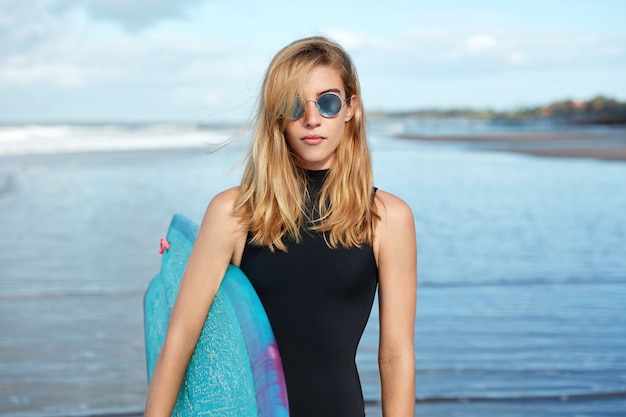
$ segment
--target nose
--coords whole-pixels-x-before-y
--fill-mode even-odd
[[[317,103],[312,100],[305,103],[305,111],[303,116],[305,125],[310,126],[318,126],[321,122],[321,117],[322,117],[317,108]]]

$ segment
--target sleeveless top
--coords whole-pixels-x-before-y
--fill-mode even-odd
[[[273,330],[281,356],[284,371],[291,417],[364,417],[364,400],[355,361],[357,347],[370,314],[378,282],[378,271],[372,247],[368,245],[346,249],[329,247],[320,233],[304,230],[299,243],[286,240],[288,252],[277,250],[272,252],[267,248],[246,243],[240,266],[251,282],[264,306]],[[310,196],[318,196],[327,171],[305,171]],[[312,212],[312,203],[308,208]]]

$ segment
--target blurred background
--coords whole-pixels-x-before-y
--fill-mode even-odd
[[[173,214],[179,212],[199,222],[210,199],[224,188],[237,185],[248,141],[248,128],[264,72],[273,55],[286,44],[303,36],[326,35],[340,42],[354,58],[362,84],[377,186],[404,198],[413,208],[418,236],[420,281],[416,327],[416,416],[622,416],[626,407],[626,28],[626,2],[601,0],[595,2],[535,1],[497,5],[492,2],[359,1],[299,3],[234,1],[0,0],[0,416],[140,415],[147,390],[143,333],[142,293],[159,268],[158,246]],[[357,356],[369,416],[381,416],[376,359],[378,315],[375,308]]]
[[[1,27],[0,120],[5,122],[192,121],[245,120],[256,97],[261,78],[271,57],[283,46],[299,37],[322,34],[332,37],[347,48],[355,60],[363,86],[363,97],[368,109],[389,111],[436,107],[465,107],[505,109],[539,105],[562,99],[586,100],[600,94],[626,99],[623,14],[624,2],[603,0],[596,3],[555,1],[549,2],[529,1],[497,6],[488,1],[475,1],[470,5],[461,1],[422,2],[418,1],[319,1],[307,6],[277,1],[161,0],[116,1],[112,0],[1,0]]]

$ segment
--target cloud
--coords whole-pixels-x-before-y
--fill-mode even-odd
[[[507,57],[508,61],[514,64],[520,64],[525,62],[526,58],[524,54],[518,51],[513,51],[509,53]]]
[[[468,25],[464,27],[449,27],[441,25],[433,27],[417,27],[397,32],[369,44],[370,48],[354,50],[353,56],[359,71],[367,106],[379,109],[396,109],[447,105],[499,107],[523,104],[535,105],[546,101],[571,97],[588,98],[599,93],[623,97],[625,90],[619,80],[626,67],[626,32],[603,33],[598,31],[579,30],[573,31],[562,28],[539,29],[525,26],[479,28]]]
[[[27,1],[15,0],[2,0],[0,4],[0,63],[10,55],[20,51],[29,51],[47,43],[51,39],[55,39],[61,36],[71,35],[71,28],[66,24],[65,16],[70,8],[70,0],[31,0]]]
[[[152,111],[157,117],[170,118],[192,117],[247,104],[253,91],[250,87],[256,79],[251,76],[261,73],[265,58],[249,44],[243,45],[231,41],[198,38],[154,31],[139,34],[122,30],[107,23],[88,20],[84,10],[73,6],[68,2],[56,0],[0,1],[0,105],[0,118],[6,119],[18,114],[36,114],[45,119],[54,116],[53,108],[66,115],[65,119],[74,120],[79,118],[110,119],[139,117],[143,118]]]
[[[326,29],[323,33],[331,39],[337,42],[348,51],[370,50],[375,49],[385,48],[385,42],[379,37],[374,37],[370,35],[364,35],[360,33],[350,32],[345,30],[333,29]]]
[[[460,77],[479,73],[485,75],[521,70],[566,71],[574,68],[581,69],[593,67],[611,68],[626,65],[626,32],[619,34],[597,34],[592,36],[584,32],[577,33],[540,31],[515,28],[508,30],[501,29],[486,33],[474,32],[473,28],[435,31],[426,28],[407,31],[395,34],[384,42],[374,43],[368,51],[357,51],[354,57],[364,62],[360,67],[361,72],[377,72],[399,76]],[[379,45],[394,45],[393,50]]]
[[[470,51],[480,51],[493,48],[497,45],[497,40],[493,36],[487,35],[475,35],[466,40],[466,44]]]
[[[390,101],[398,104],[424,96],[424,91],[450,91],[436,99],[453,101],[462,96],[472,97],[470,87],[480,85],[484,89],[474,95],[477,100],[487,95],[489,87],[506,101],[514,99],[512,94],[505,94],[507,80],[541,78],[555,84],[562,80],[586,77],[589,85],[609,84],[601,72],[612,71],[616,80],[626,66],[626,32],[620,28],[609,31],[528,25],[497,14],[464,13],[448,15],[399,12],[386,6],[380,10],[381,27],[366,27],[358,20],[345,22],[343,18],[320,19],[312,13],[309,27],[277,13],[285,8],[277,2],[246,10],[240,3],[210,2],[206,0],[159,1],[83,0],[0,0],[0,102],[0,118],[9,118],[17,100],[23,100],[23,114],[50,114],[48,109],[71,103],[70,120],[76,109],[101,117],[115,118],[119,114],[144,118],[153,108],[158,117],[185,117],[185,109],[190,107],[215,112],[245,104],[257,95],[261,77],[272,55],[289,40],[319,32],[317,24],[325,25],[323,33],[339,41],[354,58],[367,96],[375,99],[374,108]],[[622,83],[614,81],[616,87],[604,89],[612,94]],[[165,19],[183,19],[187,17],[188,21],[173,21],[160,25]],[[41,103],[41,113],[34,112],[35,103]],[[577,83],[562,88],[577,91]]]
[[[188,12],[206,0],[87,0],[85,7],[92,18],[99,20],[111,21],[120,25],[125,29],[132,32],[144,29],[162,20],[184,18]]]
[[[21,68],[17,67],[9,68],[0,68],[0,79],[8,83],[17,84],[26,84],[30,85],[43,83],[48,84],[53,81],[58,85],[75,87],[84,85],[84,79],[83,75],[78,67],[70,65],[54,64],[39,64]]]
[[[129,85],[136,83],[140,85],[151,83],[191,83],[213,78],[231,79],[244,73],[246,65],[254,64],[254,54],[247,54],[241,47],[232,43],[155,34],[142,36],[117,30],[103,29],[101,24],[85,19],[70,0],[5,0],[0,3],[0,90],[14,84],[41,86],[42,84],[71,87],[119,83]],[[101,11],[103,16],[107,13],[127,16],[130,25],[134,11],[147,7],[148,1],[119,2],[115,1],[90,1],[89,5]],[[151,16],[163,15],[170,10],[175,14],[173,1],[153,1],[157,10],[152,12]],[[199,0],[180,1],[179,11],[190,5],[199,3]],[[245,56],[253,58],[246,62]]]

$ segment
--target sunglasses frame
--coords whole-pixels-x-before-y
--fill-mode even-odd
[[[301,119],[305,114],[306,110],[305,108],[307,103],[314,102],[319,113],[322,117],[327,118],[333,118],[338,116],[342,109],[344,104],[352,97],[347,97],[346,99],[342,99],[340,95],[335,92],[329,91],[324,93],[323,93],[315,100],[305,100],[299,96],[295,96],[301,101],[301,109],[302,113],[296,118],[288,117],[289,120],[293,121]],[[322,110],[319,105],[319,101],[323,96],[331,95],[335,96],[340,100],[341,104],[336,114],[332,115],[326,115],[322,113]]]

